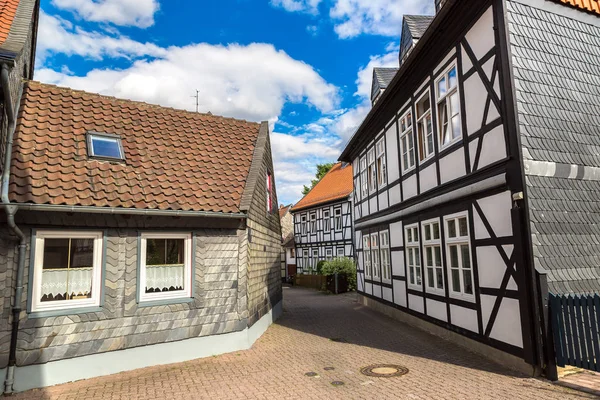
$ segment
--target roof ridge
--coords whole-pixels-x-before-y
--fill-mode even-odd
[[[195,112],[183,109],[180,109],[172,107],[168,107],[157,104],[148,103],[143,101],[121,98],[114,96],[105,95],[78,89],[74,89],[66,86],[60,86],[55,84],[51,84],[33,80],[28,80],[24,82],[25,87],[29,87],[32,85],[41,87],[54,88],[63,92],[67,92],[94,96],[112,101],[123,102],[128,104],[132,104],[170,111],[197,116],[203,116],[216,119],[221,119],[253,124],[260,126],[261,122],[257,122],[214,114],[209,112],[207,113]]]

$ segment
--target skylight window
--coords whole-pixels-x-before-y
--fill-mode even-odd
[[[90,157],[106,159],[122,160],[125,158],[120,137],[116,135],[104,134],[90,132],[88,135],[88,152]]]

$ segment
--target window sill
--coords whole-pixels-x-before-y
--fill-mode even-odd
[[[81,314],[102,312],[104,308],[95,306],[87,307],[55,310],[33,311],[27,314],[28,319],[48,318],[53,317],[65,316]]]
[[[168,305],[181,304],[186,304],[194,302],[194,298],[185,297],[185,298],[164,299],[150,300],[143,300],[138,302],[138,307],[151,307]]]
[[[451,292],[450,291],[449,296],[452,299],[464,301],[474,303],[476,302],[475,297],[474,295],[467,295],[459,293],[455,293]]]

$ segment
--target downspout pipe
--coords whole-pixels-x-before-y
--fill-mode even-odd
[[[7,375],[4,384],[4,394],[13,394],[14,375],[16,364],[16,360],[17,338],[18,334],[21,309],[21,303],[23,291],[23,281],[27,243],[26,237],[19,227],[15,224],[15,215],[18,209],[16,204],[11,205],[8,194],[8,190],[10,178],[10,170],[15,129],[16,129],[17,111],[22,94],[22,85],[20,85],[16,109],[13,105],[9,88],[9,77],[10,67],[3,63],[0,73],[0,81],[4,99],[4,104],[8,121],[8,132],[6,148],[6,156],[4,162],[4,166],[1,183],[1,202],[6,213],[7,224],[10,229],[19,239],[17,264],[17,274],[14,300],[12,310],[12,326]]]

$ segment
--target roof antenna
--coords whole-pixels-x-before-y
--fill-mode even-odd
[[[196,113],[200,112],[199,111],[199,90],[196,90],[196,94],[195,96],[191,96],[191,97],[196,99]]]

